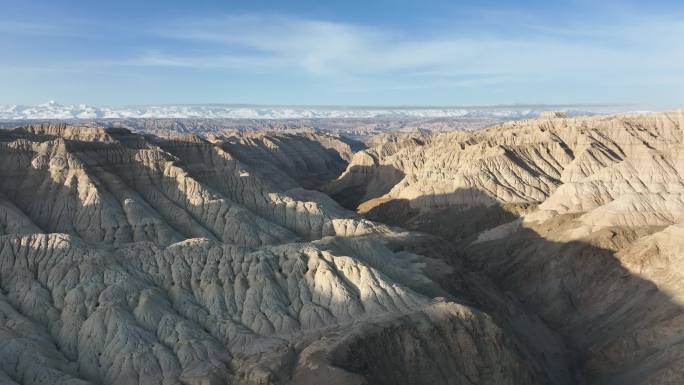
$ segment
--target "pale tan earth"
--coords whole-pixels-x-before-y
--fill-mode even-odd
[[[181,134],[214,135],[232,135],[237,133],[260,132],[264,131],[275,132],[311,132],[322,131],[352,137],[363,138],[378,134],[402,132],[412,132],[421,130],[440,131],[465,130],[478,129],[510,119],[505,117],[483,116],[467,116],[459,118],[429,117],[418,118],[380,117],[358,118],[351,117],[343,118],[287,118],[283,119],[215,118],[112,118],[74,119],[59,122],[96,127],[123,127],[135,132],[151,134],[162,137],[172,137]],[[12,128],[45,122],[41,120],[0,120],[0,128]]]
[[[500,322],[476,307],[458,301],[435,281],[446,278],[452,269],[439,260],[409,252],[410,247],[421,247],[420,238],[367,220],[343,208],[322,192],[302,189],[301,184],[322,183],[342,172],[350,146],[325,134],[288,135],[280,134],[204,139],[194,136],[172,140],[136,135],[122,129],[101,129],[60,125],[38,125],[0,132],[0,233],[0,382],[6,384],[239,384],[485,383],[492,384],[549,383],[553,377],[533,356],[543,354],[517,336],[508,336]],[[565,370],[564,360],[552,360]]]
[[[489,384],[679,384],[684,382],[684,276],[684,111],[649,115],[573,118],[551,113],[536,120],[508,123],[473,132],[392,134],[376,138],[374,147],[361,151],[337,136],[320,132],[257,132],[223,136],[163,138],[117,130],[47,123],[0,131],[0,384]]]
[[[340,201],[375,220],[441,236],[457,249],[452,258],[489,277],[500,289],[514,297],[562,336],[589,384],[684,384],[684,198],[684,110],[663,113],[579,118],[566,118],[562,114],[548,113],[535,120],[513,122],[470,133],[459,132],[434,135],[409,135],[388,140],[355,155],[346,172],[326,187],[333,196],[356,190],[360,199]]]

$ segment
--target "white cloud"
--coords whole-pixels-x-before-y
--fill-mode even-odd
[[[137,58],[140,65],[178,66],[199,68],[218,67],[258,71],[277,70],[296,70],[315,75],[346,75],[351,76],[404,74],[442,76],[489,73],[499,75],[535,76],[557,75],[569,70],[575,74],[592,73],[613,74],[620,71],[654,71],[664,69],[676,69],[684,52],[684,43],[680,38],[684,33],[684,20],[675,18],[641,19],[619,21],[599,28],[579,25],[574,29],[559,29],[544,23],[530,29],[533,33],[511,37],[489,33],[485,35],[474,33],[468,34],[443,31],[430,37],[417,38],[394,31],[350,24],[272,16],[268,17],[250,15],[222,17],[174,24],[159,28],[156,32],[168,38],[192,41],[212,47],[217,53],[200,57],[161,52]]]
[[[44,72],[64,73],[72,77],[73,73],[106,74],[110,78],[139,77],[155,87],[171,87],[162,78],[171,72],[155,72],[161,68],[185,70],[175,80],[190,88],[211,78],[211,87],[220,83],[231,97],[239,100],[256,88],[268,93],[268,85],[248,84],[241,79],[276,79],[274,99],[287,99],[296,93],[302,101],[327,92],[330,100],[337,100],[337,94],[346,92],[356,99],[365,93],[369,101],[401,95],[402,100],[413,100],[412,91],[435,99],[490,100],[496,92],[498,100],[533,101],[555,97],[554,101],[631,101],[657,98],[674,102],[682,100],[681,88],[684,84],[684,39],[684,17],[623,14],[601,23],[590,21],[559,22],[555,19],[499,12],[487,15],[475,15],[467,25],[429,26],[417,34],[414,27],[407,29],[273,15],[230,15],[152,23],[146,30],[137,26],[121,27],[127,36],[136,36],[129,47],[119,50],[94,50],[72,57],[43,61],[32,61],[30,65],[17,65],[18,61],[3,63],[6,79],[16,72],[26,77]],[[225,94],[216,85],[213,96]],[[660,88],[667,88],[659,95],[649,95]],[[46,32],[36,26],[35,33]]]

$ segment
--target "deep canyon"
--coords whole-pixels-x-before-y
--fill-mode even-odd
[[[205,385],[230,384],[490,384],[666,385],[684,382],[684,109],[670,112],[569,117],[559,113],[543,113],[539,118],[505,122],[474,130],[384,132],[361,139],[316,129],[239,131],[229,134],[158,136],[142,130],[50,122],[0,130],[0,384]]]

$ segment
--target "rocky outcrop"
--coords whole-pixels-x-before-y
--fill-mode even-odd
[[[242,162],[264,173],[270,173],[266,179],[283,182],[283,174],[294,181],[293,185],[309,188],[317,188],[340,175],[353,155],[353,151],[350,145],[338,137],[323,133],[301,132],[296,134],[280,133],[246,133],[226,138],[220,146],[232,154]]]
[[[280,245],[256,249],[196,239],[161,248],[143,241],[113,250],[90,246],[72,236],[52,234],[0,237],[0,275],[3,346],[0,350],[3,374],[17,383],[198,384],[285,382],[307,383],[299,377],[314,378],[324,371],[343,373],[342,379],[398,378],[395,369],[402,362],[416,366],[417,373],[397,383],[415,383],[411,380],[434,369],[456,373],[474,383],[498,384],[503,377],[509,383],[546,383],[540,370],[524,360],[519,350],[486,315],[474,309],[454,304],[442,304],[435,310],[428,297],[410,288],[416,280],[429,281],[414,262],[399,263],[403,258],[369,240],[327,239],[312,243]],[[431,338],[426,329],[444,339],[443,346],[435,346],[429,351],[413,351],[406,338]],[[392,355],[364,364],[383,352],[379,348],[405,355]],[[340,359],[338,344],[356,352]],[[378,341],[367,346],[355,346],[370,338]],[[493,365],[500,368],[496,375],[485,370]],[[376,267],[394,265],[385,273]],[[363,368],[378,364],[370,374]],[[456,352],[468,349],[466,358]]]
[[[506,123],[476,132],[430,135],[419,142],[409,137],[397,143],[383,144],[355,157],[343,175],[336,181],[336,187],[373,186],[380,169],[391,168],[405,176],[383,193],[365,197],[357,209],[370,218],[440,235],[450,240],[470,269],[483,272],[502,289],[542,318],[546,324],[565,338],[591,384],[668,384],[681,382],[684,376],[679,364],[684,354],[684,309],[680,297],[684,294],[678,276],[682,258],[680,232],[684,217],[682,195],[684,187],[684,110],[664,113],[573,118],[548,113],[535,120]],[[372,158],[374,162],[361,162],[364,156]]]
[[[85,140],[69,140],[50,136],[79,131],[74,128],[40,126],[17,129],[13,134],[17,139],[0,144],[0,169],[5,182],[0,188],[11,204],[19,208],[32,222],[45,231],[74,234],[90,241],[118,244],[147,240],[160,244],[167,244],[187,238],[203,237],[252,246],[290,241],[300,238],[316,239],[326,235],[347,235],[373,232],[376,226],[341,209],[326,196],[301,191],[297,184],[289,184],[283,187],[278,178],[267,179],[259,169],[254,171],[221,148],[222,143],[212,144],[199,139],[151,141],[118,129],[85,136]]]
[[[302,188],[300,182],[323,183],[344,160],[331,160],[347,149],[324,135],[255,135],[247,139],[189,137],[165,139],[135,134],[122,129],[96,129],[59,125],[21,127],[0,136],[0,380],[4,384],[319,384],[420,383],[535,384],[570,384],[556,373],[575,370],[563,358],[542,358],[547,349],[517,333],[508,320],[523,319],[503,310],[489,314],[466,296],[450,291],[448,277],[462,273],[459,268],[411,250],[432,250],[421,239],[363,218],[341,207],[324,193]],[[549,346],[562,346],[544,324],[539,324]],[[512,304],[494,292],[479,297]]]
[[[0,132],[0,383],[15,384],[465,384],[678,384],[684,377],[684,318],[682,274],[684,207],[684,111],[670,113],[572,118],[554,113],[471,132],[393,134],[375,138],[373,147],[355,153],[342,138],[314,131],[161,138],[124,130],[53,124],[34,125]]]

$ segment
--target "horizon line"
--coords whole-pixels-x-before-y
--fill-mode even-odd
[[[150,107],[173,106],[188,106],[207,107],[211,106],[232,107],[260,107],[283,108],[311,108],[330,109],[334,108],[345,109],[444,109],[467,108],[514,108],[537,107],[621,107],[645,105],[645,103],[632,102],[620,103],[604,103],[600,102],[578,103],[510,103],[488,104],[460,105],[423,105],[403,104],[395,105],[373,104],[366,105],[340,104],[282,104],[278,103],[274,104],[248,103],[219,103],[215,102],[205,103],[153,103],[131,104],[104,104],[70,103],[62,104],[53,100],[44,103],[30,104],[17,103],[5,104],[3,106],[35,106],[48,105],[52,103],[61,106],[75,106],[84,105],[89,107],[102,108]]]

